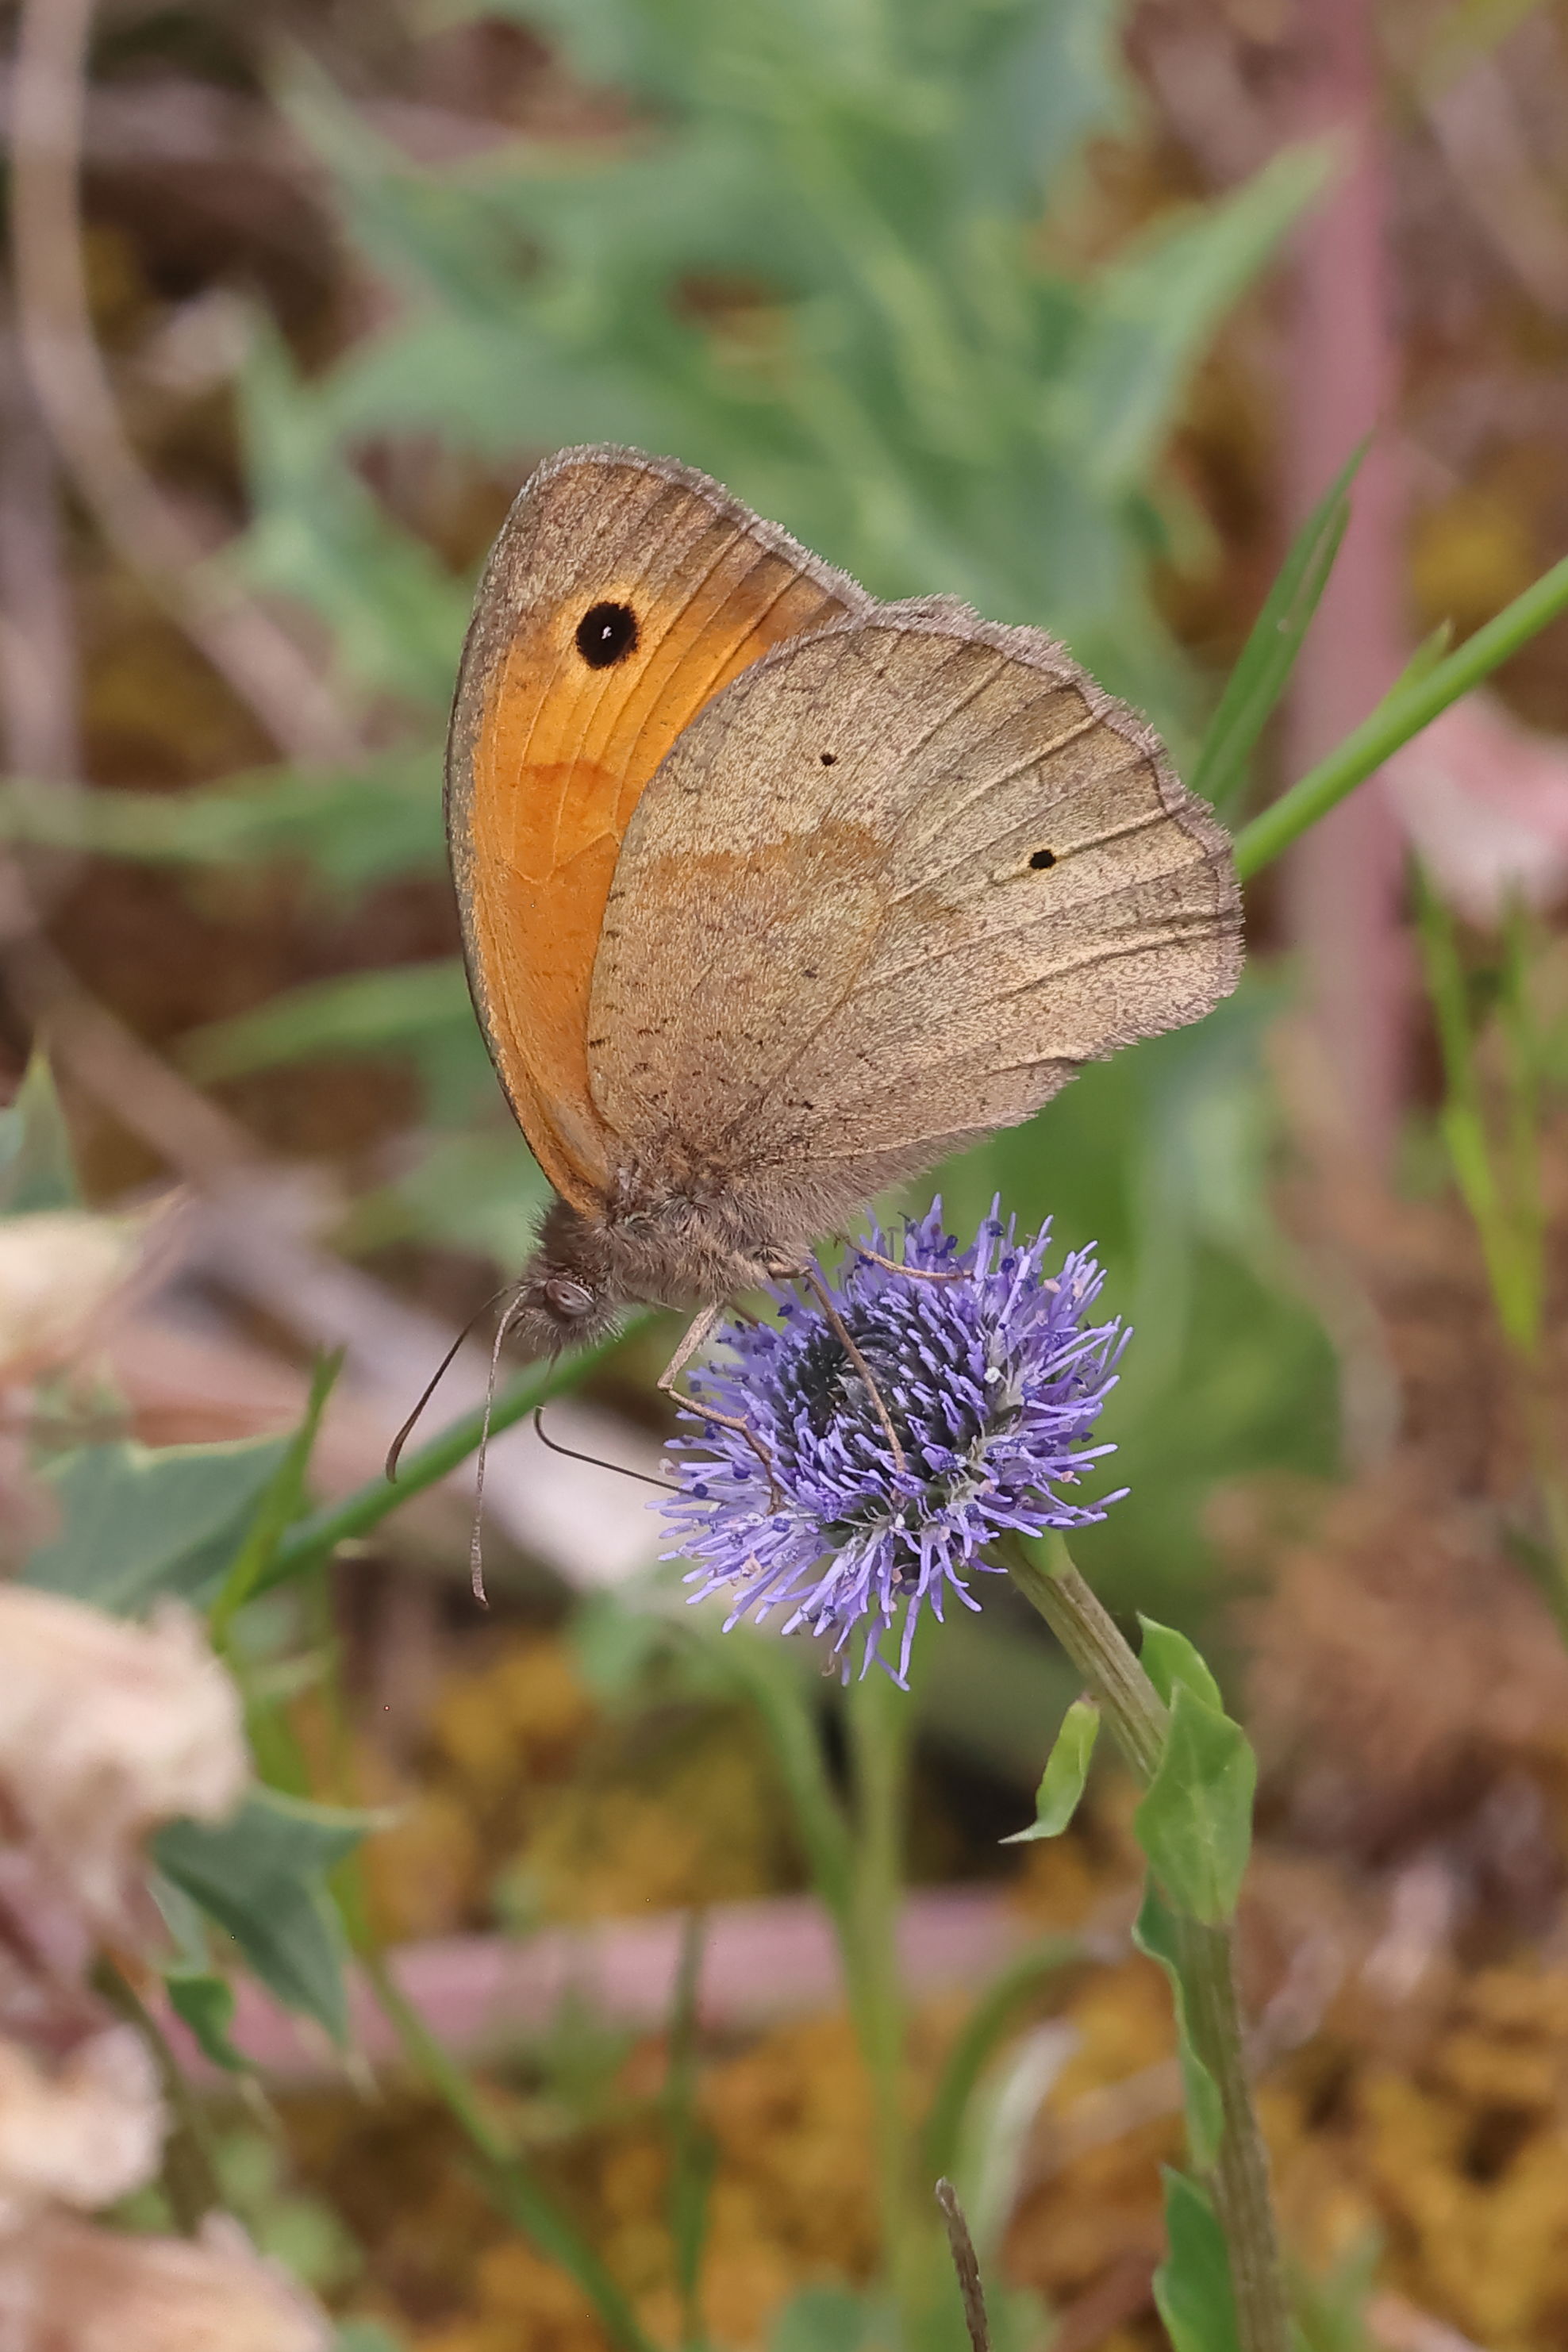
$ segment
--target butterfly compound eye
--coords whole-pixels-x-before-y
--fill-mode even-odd
[[[551,1309],[564,1321],[579,1319],[591,1312],[595,1303],[593,1294],[584,1286],[569,1278],[558,1276],[549,1279],[543,1286],[545,1301]]]
[[[590,608],[579,621],[574,638],[581,657],[591,668],[605,668],[617,664],[635,651],[638,639],[637,617],[628,605],[613,602],[602,602]]]

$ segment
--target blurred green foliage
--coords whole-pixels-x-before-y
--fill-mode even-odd
[[[996,617],[1049,625],[1109,684],[1173,727],[1189,706],[1188,682],[1147,597],[1146,555],[1167,540],[1154,470],[1192,363],[1321,176],[1316,152],[1289,152],[1228,200],[1174,216],[1095,272],[1070,275],[1047,262],[1041,213],[1092,133],[1116,127],[1128,105],[1116,55],[1120,12],[1103,0],[910,0],[898,9],[805,0],[751,12],[706,0],[537,0],[513,13],[548,25],[578,70],[624,94],[621,126],[555,153],[531,140],[438,174],[415,170],[314,76],[295,72],[283,102],[339,185],[349,234],[404,299],[395,320],[318,382],[300,384],[273,341],[259,348],[247,384],[258,574],[322,609],[351,667],[366,681],[446,695],[461,603],[416,544],[377,513],[343,457],[373,436],[417,431],[494,461],[569,442],[609,438],[679,452],[887,596],[945,590]]]

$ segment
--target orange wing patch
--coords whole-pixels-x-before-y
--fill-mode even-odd
[[[473,747],[468,874],[470,955],[481,975],[489,1041],[503,1083],[537,1159],[560,1193],[584,1210],[604,1201],[614,1154],[590,1091],[586,1028],[594,964],[619,846],[641,793],[683,729],[716,692],[776,643],[824,625],[846,608],[843,599],[682,485],[654,478],[655,492],[638,520],[640,545],[603,573],[527,608],[487,680]],[[593,661],[578,646],[578,630],[601,606],[633,616],[633,638],[624,650]]]

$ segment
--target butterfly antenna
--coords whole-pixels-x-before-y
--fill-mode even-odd
[[[482,1422],[477,1454],[474,1511],[470,1537],[470,1580],[473,1595],[479,1606],[488,1610],[489,1604],[485,1589],[482,1553],[483,1498],[489,1445],[501,1350],[510,1329],[521,1310],[524,1294],[521,1287],[514,1291],[498,1322],[491,1350]]]
[[[389,1484],[395,1482],[399,1461],[409,1439],[443,1379],[476,1327],[499,1299],[505,1296],[510,1286],[504,1286],[487,1299],[462,1328],[449,1347],[410,1413],[395,1436],[385,1456],[384,1475]]]
[[[679,1493],[684,1491],[672,1482],[650,1474],[639,1473],[628,1467],[566,1445],[550,1437],[543,1427],[543,1408],[535,1408],[532,1417],[535,1433],[547,1449],[560,1455],[605,1469],[638,1481],[655,1486],[667,1492]]]

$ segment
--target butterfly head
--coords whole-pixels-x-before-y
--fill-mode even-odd
[[[546,1216],[538,1247],[524,1268],[509,1325],[529,1356],[555,1355],[571,1347],[591,1343],[609,1332],[626,1294],[613,1276],[612,1252],[604,1230],[558,1201]]]

